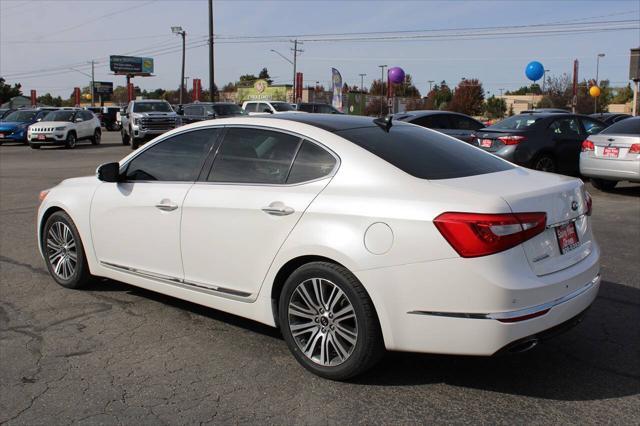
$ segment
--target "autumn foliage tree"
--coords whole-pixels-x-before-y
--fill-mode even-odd
[[[458,85],[454,91],[450,102],[447,109],[453,111],[473,116],[481,115],[483,113],[484,105],[484,91],[482,85],[478,79],[463,79]]]

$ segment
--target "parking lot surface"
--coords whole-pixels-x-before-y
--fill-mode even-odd
[[[64,290],[51,279],[36,249],[35,226],[38,192],[70,177],[92,174],[100,163],[119,160],[131,150],[120,144],[119,133],[105,132],[101,146],[82,145],[75,149],[47,148],[37,151],[11,144],[0,146],[0,424],[183,424],[240,423],[297,424],[355,423],[370,424],[445,422],[456,423],[599,423],[640,424],[640,185],[622,185],[610,194],[589,187],[594,199],[593,227],[602,249],[602,289],[582,324],[527,353],[500,357],[462,357],[391,353],[374,369],[348,383],[331,382],[312,375],[297,364],[277,330],[234,316],[113,281],[96,281],[87,291]]]

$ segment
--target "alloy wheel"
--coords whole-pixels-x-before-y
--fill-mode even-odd
[[[554,172],[555,170],[555,165],[553,159],[549,157],[545,156],[539,159],[536,163],[536,167],[534,168],[537,170],[548,172]]]
[[[64,280],[69,280],[74,275],[77,265],[77,246],[71,230],[68,225],[60,221],[52,223],[48,231],[46,243],[48,260],[54,273],[60,278]]]
[[[333,366],[340,365],[348,359],[355,349],[358,335],[357,319],[353,305],[344,292],[335,284],[325,278],[311,278],[300,283],[293,292],[288,303],[288,324],[293,338],[301,352],[309,359],[315,363],[324,366]]]

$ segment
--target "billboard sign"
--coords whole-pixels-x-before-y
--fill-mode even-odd
[[[246,101],[267,100],[280,101],[286,101],[288,86],[269,86],[266,80],[261,79],[256,81],[255,80],[253,87],[238,87],[236,101],[239,103]]]
[[[99,95],[112,94],[113,92],[113,83],[111,82],[103,82],[95,81],[94,84],[94,93]]]
[[[136,57],[127,56],[111,55],[110,58],[110,70],[117,74],[149,75],[153,73],[154,69],[154,62],[152,58]]]

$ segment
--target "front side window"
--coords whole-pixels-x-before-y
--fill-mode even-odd
[[[271,105],[275,111],[281,112],[288,111],[294,111],[294,109],[291,104],[284,102],[272,102]]]
[[[450,128],[450,123],[445,114],[433,114],[435,115],[430,115],[419,117],[411,121],[411,123],[424,127],[432,129],[445,129]]]
[[[304,141],[299,150],[292,167],[287,180],[288,184],[304,182],[321,178],[330,174],[333,170],[336,164],[336,160],[331,154],[321,147],[309,141]]]
[[[264,184],[281,184],[285,183],[291,164],[300,144],[300,138],[289,134],[269,130],[245,128],[229,128],[225,136],[222,145],[218,151],[211,171],[207,179],[212,182],[253,183]]]
[[[445,179],[466,177],[509,170],[514,167],[505,161],[463,142],[449,137],[437,132],[419,127],[398,123],[393,125],[388,132],[377,126],[359,128],[339,131],[335,133],[374,154],[396,167],[415,177],[425,179]]]
[[[187,132],[175,135],[148,148],[129,162],[125,174],[128,181],[157,181],[190,182],[195,181],[207,156],[216,142],[222,130],[218,128],[211,128]]]
[[[257,112],[272,112],[270,107],[268,104],[264,103],[259,103],[257,108]]]
[[[484,127],[481,123],[476,122],[476,121],[466,117],[454,115],[452,115],[449,117],[452,122],[452,128],[460,130],[477,130]]]
[[[256,112],[257,110],[257,103],[247,103],[245,107],[245,111],[250,112]]]

